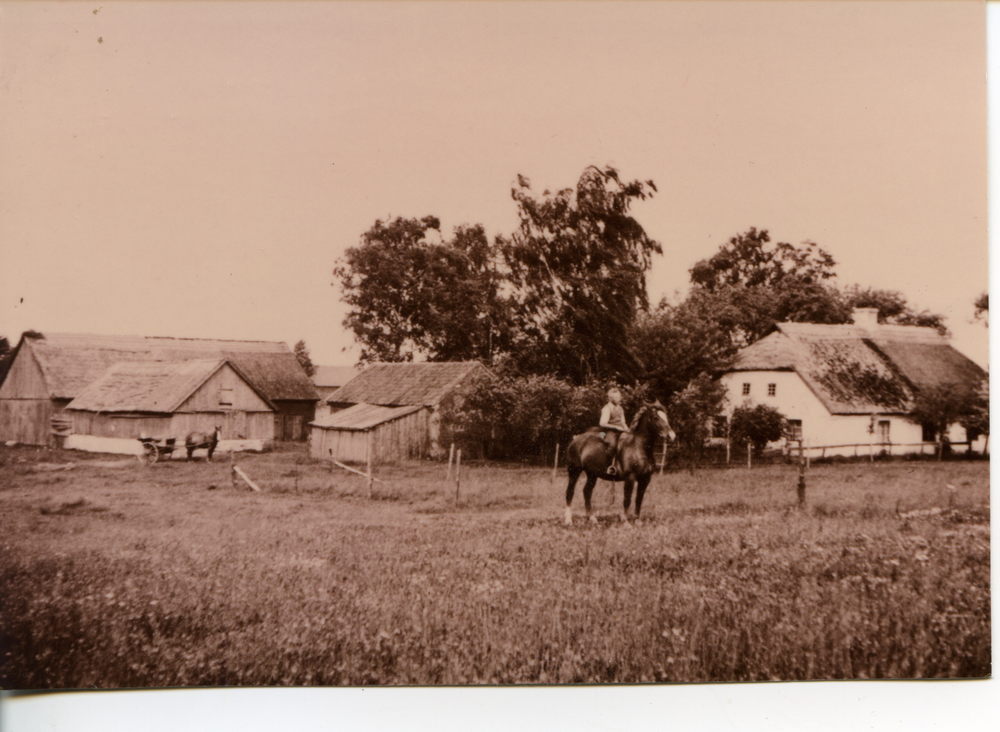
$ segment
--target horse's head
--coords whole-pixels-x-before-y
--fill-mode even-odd
[[[654,420],[655,428],[660,437],[671,442],[675,440],[676,435],[670,426],[666,408],[657,400],[647,405],[649,412]]]

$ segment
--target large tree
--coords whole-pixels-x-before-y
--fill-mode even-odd
[[[632,204],[654,194],[654,182],[623,181],[614,168],[587,167],[575,187],[536,195],[527,179],[520,175],[511,195],[519,207],[519,228],[502,244],[513,293],[513,304],[521,340],[514,358],[521,371],[553,374],[579,384],[591,379],[635,379],[642,374],[643,366],[629,348],[628,333],[638,311],[649,306],[644,277],[654,253],[662,253],[661,245],[650,237],[631,213]]]
[[[490,364],[509,340],[505,301],[500,297],[495,248],[490,246],[481,225],[456,227],[451,241],[442,241],[439,219],[430,216],[419,219],[398,218],[377,222],[362,235],[360,244],[347,250],[333,273],[341,282],[345,301],[352,307],[344,322],[362,346],[361,361],[410,361],[416,356],[437,361],[478,359]]]
[[[784,242],[772,243],[768,230],[753,228],[733,237],[714,255],[695,264],[690,271],[692,290],[688,299],[699,311],[712,314],[710,319],[725,331],[735,347],[743,347],[759,339],[776,323],[786,321],[828,323],[844,323],[850,311],[837,289],[829,282],[835,275],[833,257],[814,242],[807,241],[797,246]]]

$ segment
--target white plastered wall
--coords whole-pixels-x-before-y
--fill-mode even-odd
[[[731,417],[733,409],[747,402],[771,406],[777,409],[789,420],[801,420],[804,444],[813,447],[850,445],[850,447],[833,447],[825,451],[825,455],[841,455],[848,456],[868,454],[868,446],[874,440],[877,452],[881,450],[878,433],[870,434],[871,415],[832,415],[796,372],[790,371],[748,371],[726,373],[719,379],[727,388],[728,404],[726,414]],[[922,443],[922,426],[910,422],[900,415],[876,415],[876,421],[889,421],[889,437],[893,454],[924,451],[929,454],[933,451],[933,443]],[[966,440],[964,429],[956,425],[950,430],[949,437],[953,443]],[[768,384],[775,384],[775,395],[768,395]],[[743,384],[749,384],[749,395],[743,395]],[[981,440],[973,447],[982,450]],[[781,446],[780,442],[770,446]]]

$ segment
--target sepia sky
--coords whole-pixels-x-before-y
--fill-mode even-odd
[[[946,314],[958,347],[983,365],[987,360],[987,330],[971,321],[974,297],[987,288],[986,22],[983,3],[955,2],[374,3],[0,2],[0,333],[15,341],[23,330],[307,341],[316,363],[351,363],[357,356],[331,272],[337,257],[380,217],[438,215],[445,227],[482,222],[490,234],[511,232],[517,219],[509,188],[520,173],[538,190],[572,187],[587,164],[612,164],[627,178],[653,179],[660,193],[635,208],[636,217],[665,248],[648,279],[652,300],[686,289],[689,268],[737,233],[756,225],[782,241],[814,240],[838,260],[839,281],[901,290],[914,306]]]

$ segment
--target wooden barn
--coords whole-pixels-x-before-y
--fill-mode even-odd
[[[314,417],[318,393],[293,354],[285,343],[72,334],[25,334],[19,343],[8,373],[0,387],[0,440],[39,445],[52,443],[51,426],[68,404],[118,362],[137,362],[207,360],[227,360],[273,406],[274,440],[305,440],[308,435],[307,425]]]
[[[851,325],[826,325],[803,323],[778,323],[768,335],[742,350],[720,380],[727,386],[729,411],[742,404],[764,404],[777,408],[789,421],[793,439],[802,438],[807,445],[826,447],[822,454],[849,456],[870,449],[898,454],[932,449],[937,436],[931,426],[915,424],[907,419],[915,395],[925,388],[945,385],[972,391],[986,375],[985,371],[951,346],[947,339],[932,328],[878,324],[876,309],[857,308]],[[964,442],[969,436],[956,424],[948,437],[953,442]]]
[[[456,397],[459,387],[477,373],[489,374],[488,370],[478,362],[446,362],[442,363],[384,363],[372,364],[327,398],[326,402],[332,414],[312,423],[310,452],[314,457],[340,460],[365,461],[367,439],[373,440],[373,461],[381,463],[415,458],[438,457],[445,452],[441,444],[442,408]]]
[[[66,407],[66,413],[72,418],[72,434],[104,438],[126,439],[176,437],[180,442],[191,432],[211,433],[216,427],[221,428],[221,440],[270,441],[274,439],[274,409],[265,397],[253,387],[237,367],[224,360],[188,360],[177,362],[119,362],[108,369],[105,374],[89,385]]]

